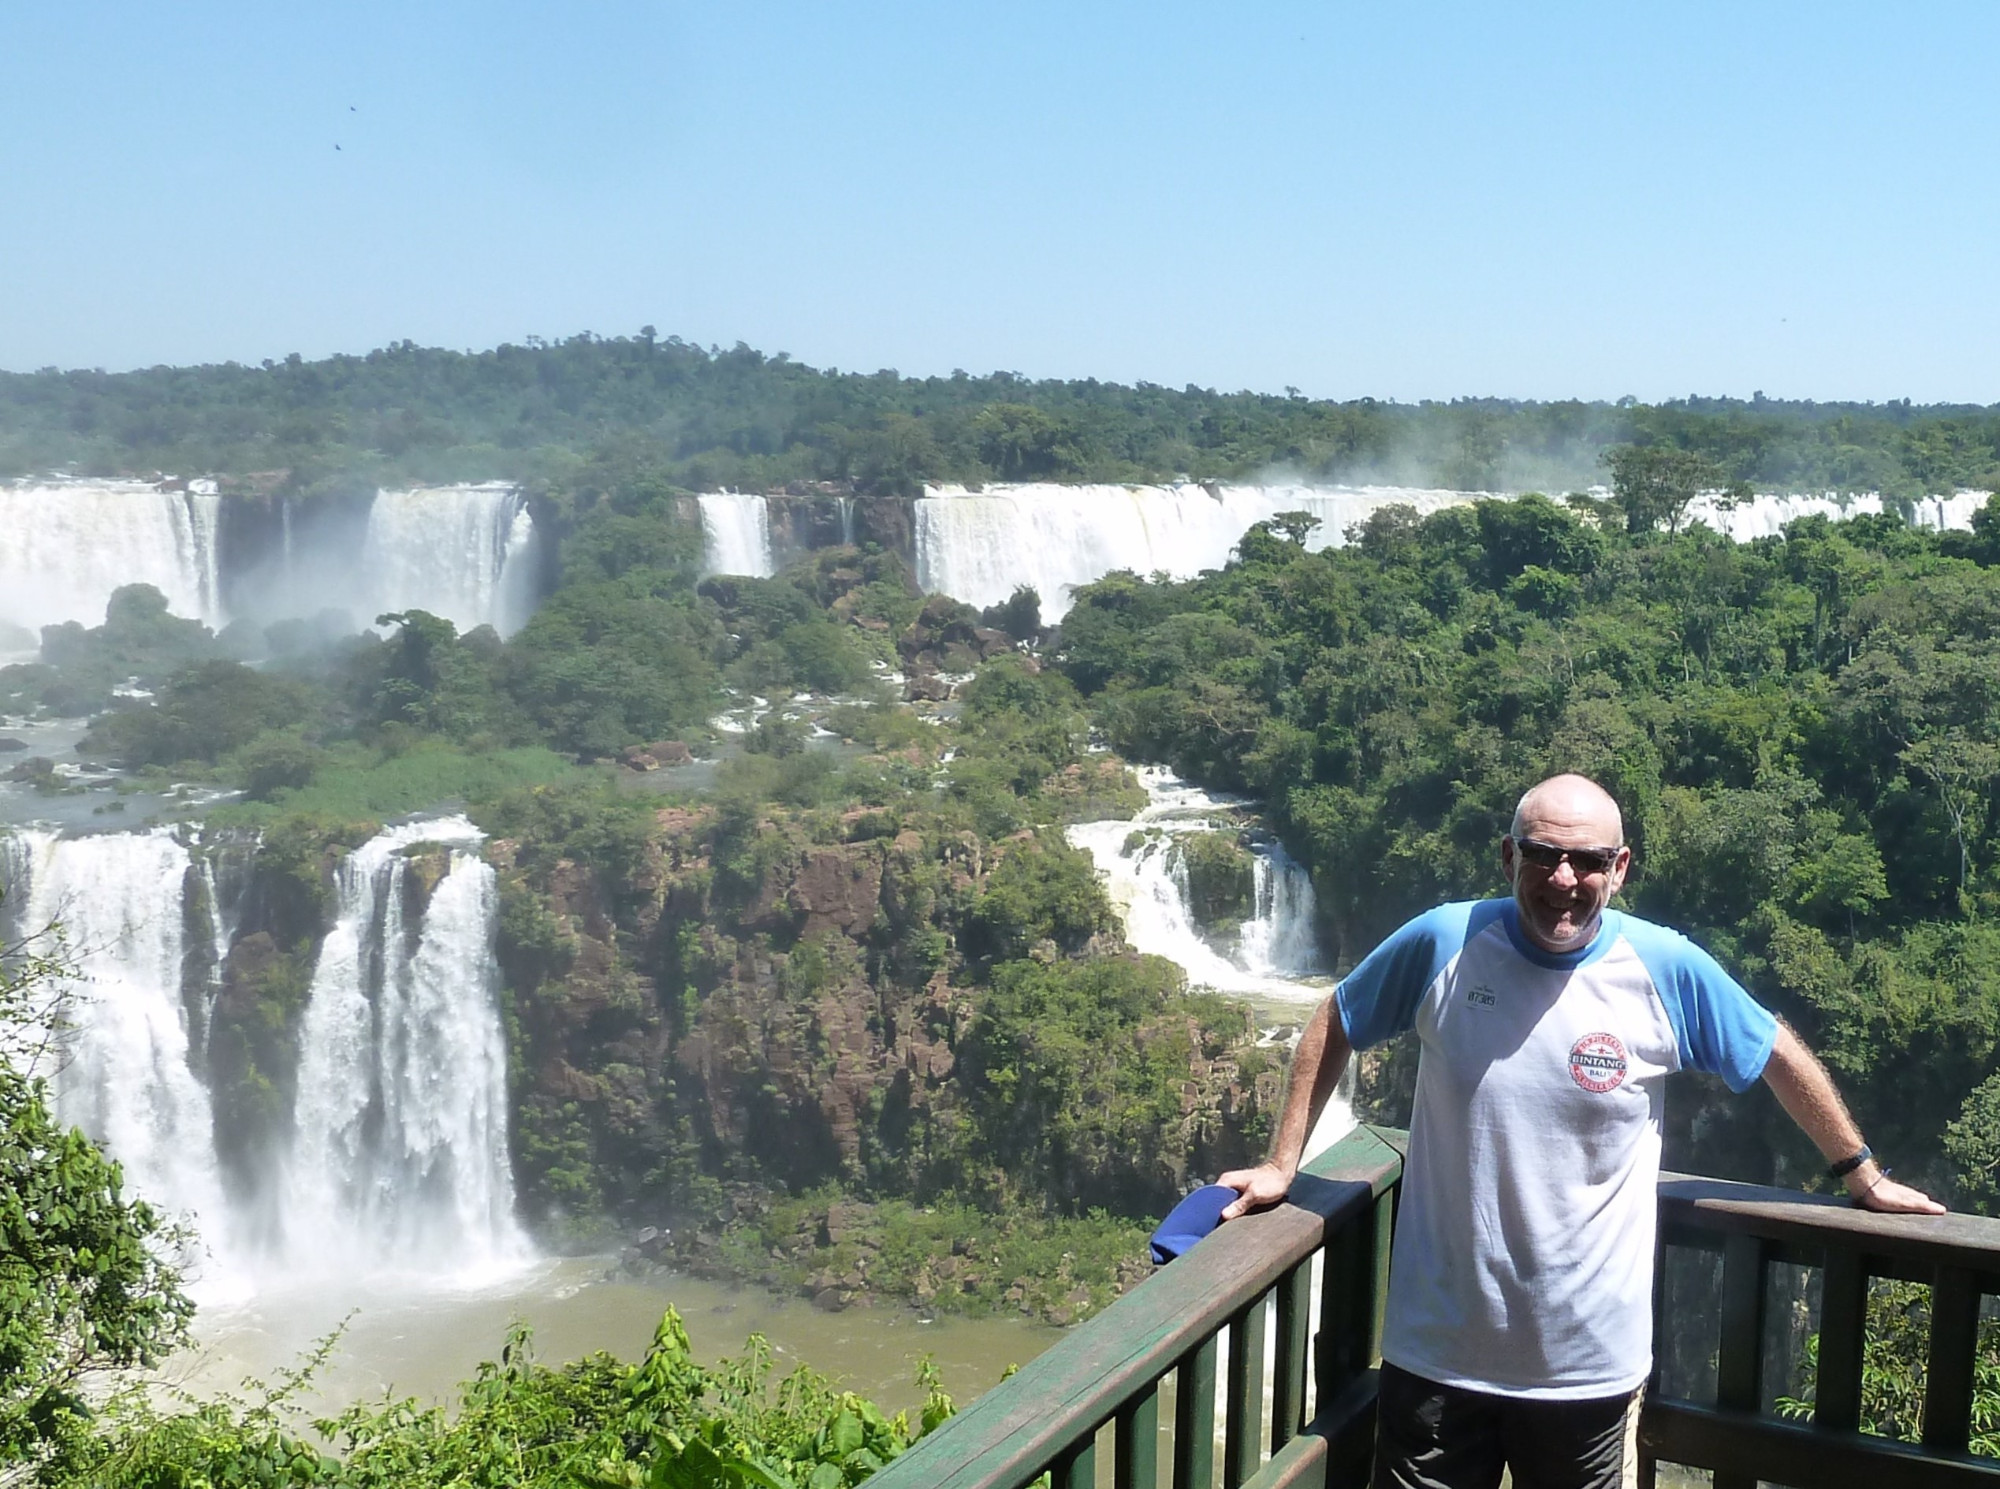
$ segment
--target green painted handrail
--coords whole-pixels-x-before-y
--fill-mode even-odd
[[[1208,1489],[1212,1469],[1216,1340],[1231,1335],[1230,1403],[1219,1468],[1226,1489],[1313,1481],[1291,1475],[1324,1460],[1336,1427],[1372,1418],[1372,1367],[1379,1328],[1391,1205],[1401,1172],[1400,1134],[1360,1127],[1305,1168],[1286,1202],[1223,1227],[998,1385],[869,1480],[874,1489],[1022,1489],[1049,1471],[1056,1489],[1095,1486],[1098,1429],[1114,1423],[1113,1477],[1121,1489],[1153,1489],[1159,1389],[1177,1377],[1174,1484]],[[1310,1324],[1308,1263],[1323,1247],[1328,1253],[1314,1375],[1319,1408],[1313,1425],[1302,1422]],[[1270,1461],[1261,1468],[1265,1301],[1276,1294],[1278,1346]]]
[[[1024,1489],[1048,1473],[1052,1489],[1162,1489],[1313,1489],[1366,1483],[1371,1452],[1376,1363],[1402,1133],[1361,1128],[1308,1167],[1287,1203],[1225,1227],[1003,1382],[869,1481],[880,1489]],[[1790,1191],[1668,1174],[1660,1183],[1661,1248],[1690,1245],[1721,1253],[1721,1338],[1714,1403],[1650,1396],[1641,1415],[1641,1482],[1649,1488],[1662,1461],[1712,1470],[1717,1489],[1749,1489],[1761,1480],[1836,1489],[2000,1489],[2000,1464],[1967,1453],[1981,1297],[2000,1293],[2000,1222],[1971,1216],[1883,1217]],[[1869,1277],[1906,1277],[1931,1283],[1933,1319],[1923,1443],[1901,1443],[1857,1431],[1866,1288]],[[1823,1267],[1818,1409],[1810,1424],[1763,1412],[1759,1359],[1772,1265],[1781,1262]],[[1313,1256],[1325,1251],[1317,1319],[1310,1308]],[[1276,1354],[1272,1379],[1263,1377],[1267,1302]],[[1267,1385],[1272,1419],[1267,1437],[1262,1420]],[[1311,1378],[1313,1420],[1302,1422]],[[1231,1368],[1218,1369],[1225,1341]]]

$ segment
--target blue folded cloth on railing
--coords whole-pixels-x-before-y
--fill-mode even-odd
[[[1179,1256],[1217,1228],[1222,1210],[1239,1197],[1239,1191],[1223,1185],[1210,1185],[1193,1192],[1180,1202],[1161,1223],[1151,1238],[1151,1254],[1156,1265],[1164,1264]]]

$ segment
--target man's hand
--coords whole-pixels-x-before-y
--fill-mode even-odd
[[[1220,1212],[1220,1222],[1230,1221],[1250,1211],[1274,1204],[1287,1196],[1295,1173],[1272,1162],[1267,1162],[1255,1168],[1221,1173],[1216,1183],[1239,1191],[1239,1197]]]
[[[1915,1188],[1900,1183],[1884,1174],[1870,1186],[1852,1197],[1856,1207],[1884,1213],[1926,1214],[1933,1215],[1946,1213],[1946,1207]]]

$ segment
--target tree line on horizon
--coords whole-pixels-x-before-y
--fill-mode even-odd
[[[635,336],[578,335],[466,353],[400,341],[362,355],[109,372],[83,369],[0,374],[0,478],[63,470],[89,475],[222,473],[300,495],[360,481],[558,480],[607,447],[638,452],[689,489],[775,490],[829,482],[862,494],[915,495],[929,482],[1295,479],[1416,485],[1466,490],[1581,489],[1607,482],[1606,453],[1623,446],[1683,453],[1712,465],[1723,481],[1764,489],[1881,493],[1895,501],[2000,484],[2000,407],[1690,397],[1661,403],[1474,398],[1406,403],[1366,398],[1340,402],[1276,393],[1026,377],[1009,372],[922,377],[821,369],[745,346],[704,348],[645,327]]]

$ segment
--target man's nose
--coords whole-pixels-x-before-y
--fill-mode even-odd
[[[1550,880],[1556,887],[1564,889],[1574,889],[1579,882],[1578,875],[1569,858],[1565,856],[1550,874]]]

